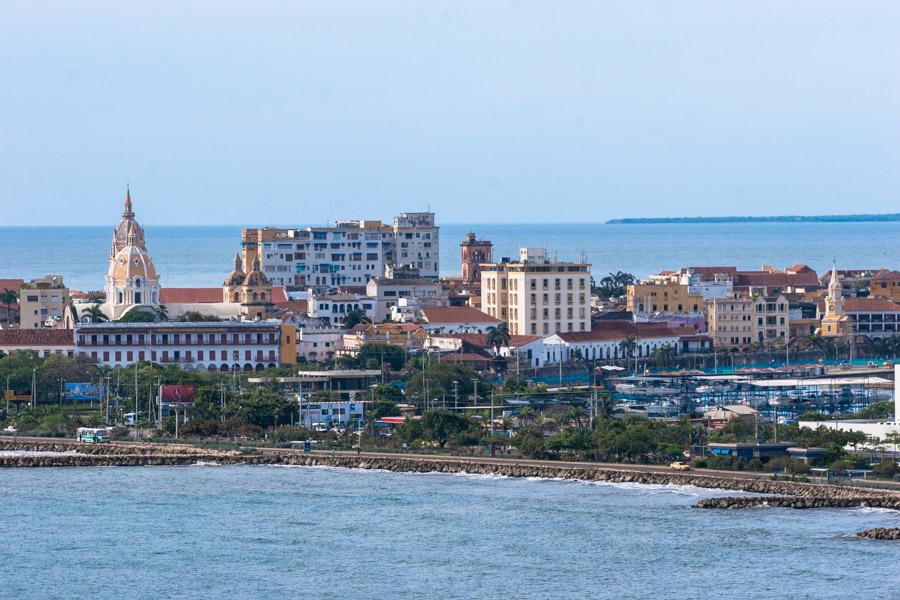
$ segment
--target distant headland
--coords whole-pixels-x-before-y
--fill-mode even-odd
[[[893,213],[889,214],[867,214],[806,216],[796,215],[772,216],[733,216],[711,217],[667,217],[645,218],[624,218],[607,220],[606,224],[670,224],[693,223],[734,223],[757,222],[783,222],[787,223],[808,222],[889,222],[900,221],[900,213]]]

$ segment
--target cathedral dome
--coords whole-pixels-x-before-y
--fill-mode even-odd
[[[155,267],[149,254],[142,248],[135,245],[125,245],[110,262],[108,273],[108,278],[115,281],[127,281],[136,278],[154,280],[158,278]]]
[[[121,220],[117,225],[114,230],[112,242],[112,257],[128,244],[130,239],[133,239],[133,244],[146,250],[144,232],[141,226],[135,219],[135,215],[130,194],[130,190],[127,190],[124,205],[124,209]]]
[[[270,286],[270,282],[264,273],[261,271],[259,259],[256,257],[253,262],[253,269],[247,275],[243,283],[244,286],[249,287]]]
[[[224,282],[223,286],[238,286],[242,285],[246,277],[246,275],[243,270],[240,255],[236,255],[234,262],[234,269],[229,273]]]

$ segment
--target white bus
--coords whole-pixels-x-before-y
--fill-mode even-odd
[[[96,443],[109,443],[110,441],[109,431],[104,428],[92,428],[82,427],[77,429],[76,436],[76,441]]]

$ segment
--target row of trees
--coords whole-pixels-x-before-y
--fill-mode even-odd
[[[635,283],[636,279],[634,275],[620,271],[608,274],[595,283],[592,278],[592,293],[603,299],[617,298],[625,295],[627,290],[627,286]]]

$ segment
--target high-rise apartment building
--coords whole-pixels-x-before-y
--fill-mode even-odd
[[[550,261],[543,249],[521,248],[518,262],[510,261],[507,257],[496,263],[481,264],[482,282],[482,311],[509,324],[510,333],[514,335],[546,335],[554,333],[581,331],[590,331],[590,264]]]
[[[371,279],[384,276],[386,266],[408,266],[417,270],[422,278],[437,278],[439,274],[439,228],[435,224],[435,214],[430,212],[401,213],[389,226],[378,220],[339,221],[333,226],[296,229],[270,228],[245,229],[242,236],[243,264],[251,264],[258,257],[263,271],[273,285],[297,289],[318,286],[364,286]]]
[[[741,294],[735,294],[730,298],[712,301],[707,304],[707,319],[709,335],[713,338],[715,346],[719,348],[727,348],[731,347],[746,348],[756,344],[770,344],[777,341],[783,344],[790,332],[790,303],[784,295],[762,296],[752,296]]]
[[[60,326],[63,320],[65,308],[69,301],[69,292],[63,282],[63,277],[59,275],[49,275],[23,284],[19,291],[20,311],[20,328],[29,329]]]

